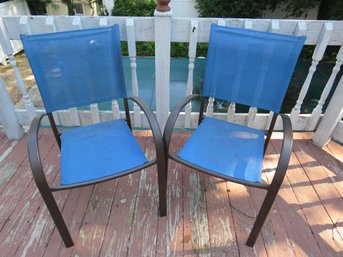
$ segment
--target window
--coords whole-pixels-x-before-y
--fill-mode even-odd
[[[82,3],[75,3],[75,14],[78,15],[83,15],[84,13],[83,7]]]

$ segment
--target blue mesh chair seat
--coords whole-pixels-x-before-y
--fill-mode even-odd
[[[267,190],[266,196],[247,241],[247,246],[253,246],[256,240],[280,187],[286,173],[291,152],[292,144],[292,127],[289,117],[279,113],[283,100],[299,55],[306,37],[300,37],[220,26],[212,24],[206,63],[206,68],[204,80],[201,90],[201,95],[192,95],[187,97],[175,106],[166,123],[163,138],[168,152],[173,128],[180,112],[190,101],[200,97],[199,125],[176,156],[167,152],[168,157],[189,167],[213,176],[245,185]],[[264,131],[204,116],[204,110],[210,97],[221,100],[259,108],[274,112],[266,137]],[[272,182],[268,184],[261,180],[262,162],[276,122],[277,116],[281,117],[284,133],[283,144],[278,165]]]
[[[61,185],[80,183],[103,178],[136,168],[148,161],[138,143],[132,134],[129,128],[124,120],[115,120],[94,125],[81,127],[64,131],[62,133],[60,180]]]
[[[166,216],[166,184],[165,155],[162,135],[155,116],[148,106],[137,97],[127,97],[120,45],[119,25],[98,28],[33,35],[21,35],[22,42],[31,67],[47,113],[43,115],[39,115],[32,121],[29,134],[28,149],[30,163],[34,179],[44,201],[66,246],[70,248],[74,243],[52,193],[56,191],[94,184],[117,178],[156,164],[159,183],[159,206],[161,216]],[[101,121],[96,124],[67,129],[57,127],[54,117],[53,112],[108,101],[116,100],[123,102],[125,119],[109,121]],[[38,134],[42,117],[47,115],[57,143],[61,150],[60,165],[60,183],[56,185],[49,185],[45,176],[40,157],[38,143]],[[129,100],[135,102],[141,109],[145,115],[150,125],[155,143],[156,159],[147,160],[132,132],[132,128],[130,119]],[[79,122],[83,123],[82,115]]]
[[[263,156],[264,140],[264,132],[259,130],[211,118],[205,118],[197,129],[192,135],[178,154],[180,158],[199,167],[218,173],[218,176],[231,177],[252,182],[260,182]]]

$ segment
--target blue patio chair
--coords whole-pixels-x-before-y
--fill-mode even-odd
[[[287,169],[290,157],[292,145],[292,127],[289,117],[279,113],[285,94],[305,39],[303,36],[298,37],[220,26],[212,24],[211,30],[204,81],[201,95],[192,95],[187,97],[174,108],[166,124],[163,137],[167,152],[166,160],[171,159],[194,169],[225,180],[267,190],[267,193],[247,242],[247,246],[253,246],[280,187]],[[274,112],[266,138],[264,131],[204,116],[203,112],[208,97],[224,100],[255,107]],[[168,153],[171,136],[173,128],[180,111],[191,101],[200,97],[201,102],[198,127],[180,151],[175,155]],[[283,121],[284,137],[279,161],[274,178],[270,184],[261,181],[262,161],[272,133],[278,114]]]
[[[109,27],[34,35],[22,35],[21,38],[47,113],[36,117],[32,122],[28,138],[28,151],[30,163],[34,179],[50,213],[66,246],[69,247],[73,245],[73,241],[54,198],[53,192],[99,183],[120,177],[142,169],[157,163],[159,186],[160,216],[166,215],[166,208],[165,204],[166,190],[165,156],[161,130],[154,115],[147,105],[138,98],[127,96],[124,79],[120,43],[119,25]],[[57,128],[52,112],[59,110],[112,100],[114,99],[123,99],[126,119],[119,119],[86,126],[62,130]],[[38,141],[38,133],[41,121],[45,114],[48,117],[55,137],[61,152],[60,163],[60,183],[56,185],[49,185],[44,174],[39,152]],[[152,130],[155,143],[157,159],[148,160],[131,132],[131,127],[128,100],[132,100],[138,104],[146,115]]]

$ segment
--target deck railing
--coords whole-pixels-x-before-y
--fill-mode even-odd
[[[336,63],[321,95],[319,102],[311,114],[302,114],[301,110],[304,99],[309,89],[314,73],[326,50],[327,46],[341,46],[343,41],[343,21],[294,20],[217,18],[173,18],[171,10],[166,10],[165,6],[156,8],[154,17],[98,17],[76,16],[28,16],[0,17],[0,44],[8,58],[12,67],[25,103],[25,109],[15,109],[20,124],[28,125],[36,113],[43,113],[43,109],[35,108],[27,92],[24,82],[16,64],[10,40],[20,40],[20,34],[33,34],[89,28],[118,24],[120,27],[121,41],[127,41],[131,67],[132,85],[132,93],[139,96],[139,79],[137,75],[136,49],[136,41],[155,42],[155,51],[156,115],[161,127],[163,128],[170,110],[169,98],[170,94],[170,48],[171,42],[184,42],[189,43],[188,55],[189,61],[188,70],[187,95],[193,93],[193,74],[195,62],[197,43],[202,42],[208,42],[211,23],[216,23],[220,25],[293,35],[306,35],[306,45],[314,45],[315,49],[312,56],[312,63],[302,87],[297,101],[290,114],[294,130],[303,131],[314,131],[322,119],[322,123],[315,135],[315,142],[319,145],[323,145],[332,134],[343,143],[343,125],[341,121],[343,104],[342,97],[343,80],[341,80],[330,103],[324,118],[322,112],[323,106],[330,92],[343,61],[343,47],[341,47],[336,57]],[[58,124],[68,126],[76,126],[93,123],[118,117],[123,115],[117,102],[113,100],[111,112],[100,110],[96,104],[90,106],[90,110],[81,111],[74,108],[64,111],[60,111],[54,114]],[[210,97],[206,114],[215,117],[261,129],[267,128],[273,114],[258,113],[256,107],[251,107],[248,113],[236,113],[235,103],[230,103],[227,113],[215,113],[213,106],[214,101]],[[192,128],[197,126],[197,113],[192,111],[191,105],[188,105],[177,121],[177,127]],[[132,119],[135,127],[147,127],[148,124],[138,106],[133,106]],[[277,128],[282,124],[277,124]]]

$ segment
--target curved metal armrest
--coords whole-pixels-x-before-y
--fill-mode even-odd
[[[162,161],[164,161],[165,155],[164,145],[163,143],[162,134],[159,125],[155,116],[151,110],[147,105],[147,104],[140,99],[140,98],[133,96],[127,98],[131,100],[138,104],[141,109],[142,109],[146,116],[153,134],[154,139],[155,143],[156,151],[157,158]]]
[[[293,132],[290,118],[286,115],[284,114],[277,114],[281,116],[283,122],[283,126],[284,134],[281,150],[279,161],[276,170],[274,177],[271,184],[272,186],[273,187],[278,189],[281,185],[287,170],[288,166],[288,165],[292,151],[293,139]]]
[[[193,94],[193,95],[188,96],[181,100],[174,108],[169,116],[167,121],[166,124],[163,135],[163,138],[165,146],[166,152],[168,152],[171,136],[172,132],[179,114],[181,111],[187,104],[195,99],[200,97],[201,96],[197,94]]]
[[[29,160],[33,176],[36,183],[40,191],[45,190],[49,188],[49,186],[46,180],[45,174],[44,174],[42,165],[39,151],[38,138],[39,127],[42,119],[46,114],[40,114],[42,115],[37,115],[33,120],[30,126],[30,128],[28,136],[28,144],[27,142]]]

